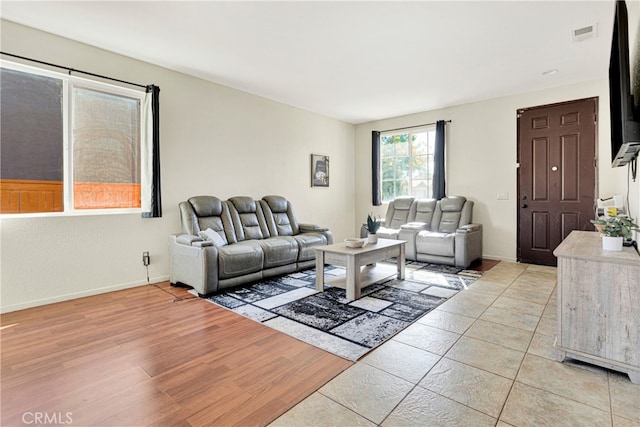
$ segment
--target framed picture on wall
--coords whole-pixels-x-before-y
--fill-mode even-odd
[[[329,187],[329,156],[318,154],[311,154],[311,187]]]

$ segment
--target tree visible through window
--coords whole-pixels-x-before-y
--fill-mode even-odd
[[[430,198],[432,194],[433,156],[435,141],[435,126],[416,130],[382,134],[380,139],[381,149],[381,192],[383,201],[389,201],[399,196],[413,196],[417,198]]]
[[[80,210],[141,208],[141,102],[145,93],[86,80],[57,73],[41,71],[30,67],[12,66],[3,63],[0,77],[1,119],[2,125],[0,139],[2,162],[0,172],[0,186],[2,203],[0,213],[58,212]]]

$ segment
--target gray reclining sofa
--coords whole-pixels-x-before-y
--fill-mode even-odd
[[[271,277],[315,267],[315,246],[331,244],[334,240],[329,229],[315,225],[298,223],[290,202],[280,196],[266,196],[259,200],[254,200],[250,197],[233,197],[225,201],[212,196],[195,196],[179,204],[183,233],[169,236],[170,280],[172,285],[180,284],[189,286],[196,290],[200,296],[205,296],[223,289]]]
[[[406,259],[441,264],[451,265],[462,268],[466,268],[474,261],[482,257],[482,225],[472,223],[472,214],[474,203],[462,196],[448,196],[439,200],[431,199],[416,199],[412,197],[398,197],[390,202],[382,225],[376,234],[381,238],[406,240]],[[361,232],[361,237],[367,236],[364,228]]]

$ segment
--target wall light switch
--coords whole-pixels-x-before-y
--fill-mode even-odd
[[[500,192],[498,193],[497,194],[497,200],[508,200],[509,198],[509,193],[507,192]]]

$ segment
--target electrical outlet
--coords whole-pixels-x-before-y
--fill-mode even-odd
[[[143,254],[142,258],[143,264],[144,266],[148,266],[150,263],[150,259],[149,252],[145,251]]]

